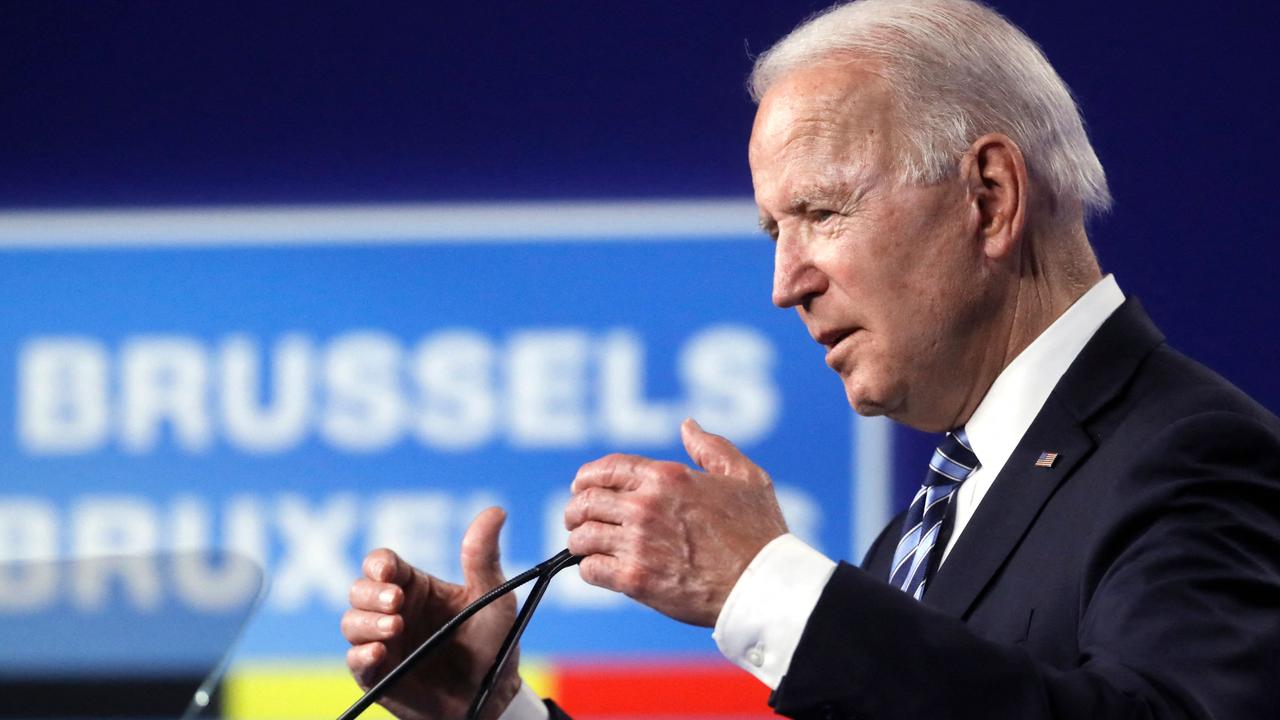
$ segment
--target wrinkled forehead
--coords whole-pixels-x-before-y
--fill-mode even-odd
[[[846,63],[796,71],[780,78],[762,98],[753,128],[749,149],[749,159],[754,175],[774,175],[802,163],[809,166],[830,166],[830,171],[885,166],[890,159],[892,116],[892,98],[881,76]]]

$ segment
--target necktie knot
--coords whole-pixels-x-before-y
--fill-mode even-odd
[[[958,484],[968,477],[980,465],[973,451],[963,428],[959,428],[945,436],[935,451],[931,459],[928,472],[923,483],[927,488],[941,484]]]
[[[902,536],[896,548],[889,582],[918,599],[922,597],[927,580],[938,563],[941,551],[937,549],[941,529],[956,488],[976,470],[980,465],[964,430],[960,428],[946,435],[931,458],[928,472],[905,517]]]

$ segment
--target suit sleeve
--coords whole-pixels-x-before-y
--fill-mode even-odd
[[[1100,498],[1082,581],[1077,663],[1071,668],[1050,668],[1020,647],[997,644],[977,636],[960,620],[931,609],[856,568],[841,565],[828,584],[805,629],[789,671],[770,701],[778,713],[796,718],[1017,718],[1021,720],[1201,719],[1246,720],[1273,718],[1280,703],[1280,448],[1275,429],[1253,418],[1227,413],[1208,413],[1180,421],[1162,430],[1115,479],[1109,496]]]

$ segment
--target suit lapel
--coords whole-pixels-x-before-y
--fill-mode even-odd
[[[923,599],[925,603],[957,617],[964,617],[975,600],[1019,542],[1055,490],[1093,449],[1094,444],[1073,416],[1051,396],[998,475],[943,565],[930,581]],[[1051,468],[1036,468],[1035,463],[1040,453],[1047,450],[1059,453],[1058,458]]]
[[[985,587],[997,576],[1002,565],[1017,546],[1053,493],[1094,449],[1094,441],[1083,424],[1122,390],[1141,362],[1163,339],[1134,298],[1128,300],[1106,321],[1068,369],[998,475],[936,576],[931,579],[922,601],[955,617],[966,617]],[[1058,460],[1049,468],[1035,467],[1036,459],[1045,451],[1058,452]]]

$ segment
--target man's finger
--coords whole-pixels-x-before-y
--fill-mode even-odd
[[[461,550],[461,566],[465,585],[472,590],[487,591],[506,581],[500,563],[499,535],[506,518],[505,512],[500,507],[490,507],[481,512],[473,521],[464,535]]]
[[[623,524],[627,516],[627,497],[615,490],[597,487],[588,487],[573,495],[566,507],[564,517],[565,528],[571,531],[586,521],[596,521],[618,525]]]
[[[341,630],[345,638],[354,645],[377,641],[387,640],[397,635],[403,628],[403,619],[398,615],[392,615],[352,609],[345,612],[341,620]]]
[[[414,575],[413,567],[401,558],[392,550],[385,548],[379,548],[368,553],[363,562],[363,571],[366,577],[375,581],[395,584],[405,588],[412,580]]]
[[[599,487],[623,491],[635,490],[643,479],[646,465],[652,461],[639,456],[614,453],[581,466],[571,486],[571,491],[576,494],[589,487]]]
[[[580,577],[589,584],[611,590],[623,592],[621,579],[622,575],[621,569],[622,565],[619,559],[610,555],[597,554],[584,557],[579,566]]]
[[[755,471],[757,467],[727,439],[722,436],[707,432],[692,418],[688,418],[681,424],[681,435],[684,446],[690,458],[701,468],[712,475],[743,477]]]
[[[587,521],[580,525],[570,532],[567,546],[572,554],[584,557],[598,554],[609,555],[616,555],[623,537],[623,530],[621,526],[593,521]]]
[[[373,581],[365,577],[354,582],[349,592],[349,604],[356,609],[386,613],[393,613],[398,611],[402,604],[404,596],[404,590],[399,586],[393,584]]]
[[[372,642],[360,645],[356,645],[348,649],[346,657],[348,667],[356,678],[359,684],[365,687],[370,686],[377,670],[388,654],[385,645],[380,642]]]

